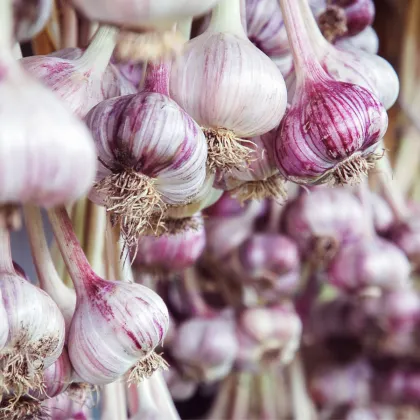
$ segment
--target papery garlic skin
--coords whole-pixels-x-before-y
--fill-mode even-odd
[[[39,289],[20,277],[3,272],[0,276],[0,286],[4,306],[6,310],[10,329],[9,338],[6,347],[2,350],[3,356],[9,353],[20,352],[30,358],[34,358],[33,362],[37,361],[39,367],[47,368],[55,362],[62,352],[65,336],[65,326],[63,317],[57,306],[47,293]]]
[[[286,91],[283,78],[274,63],[266,56],[254,47],[251,42],[234,34],[208,31],[187,43],[181,57],[175,61],[171,71],[170,88],[171,97],[180,105],[202,126],[230,129],[239,137],[248,138],[263,134],[277,126],[286,110]]]
[[[193,120],[167,96],[159,93],[143,92],[136,95],[130,95],[104,101],[94,108],[86,117],[86,123],[91,130],[96,144],[100,162],[96,177],[97,183],[112,173],[130,166],[153,180],[156,189],[166,204],[181,205],[193,200],[200,191],[206,177],[205,163],[207,156],[206,142],[203,133]],[[104,204],[104,198],[92,192],[91,199],[98,204]],[[118,157],[125,153],[124,162],[119,162]]]
[[[18,41],[28,41],[40,32],[47,23],[52,12],[53,6],[52,0],[13,0],[13,8],[15,24],[15,36]]]
[[[351,37],[347,37],[339,39],[334,44],[339,48],[347,50],[357,49],[358,50],[362,50],[370,54],[377,54],[379,49],[379,38],[375,30],[369,25],[366,29],[357,35]]]
[[[94,38],[91,46],[83,53],[81,49],[71,48],[62,50],[46,56],[38,56],[26,57],[21,60],[23,67],[30,73],[41,81],[61,99],[65,102],[74,114],[82,118],[95,106],[106,99],[118,96],[136,93],[136,89],[128,81],[118,74],[118,70],[108,62],[114,45],[112,38],[114,29],[99,28],[100,33],[96,35],[103,38],[102,43],[97,47],[98,53],[97,61],[90,55],[95,47],[93,42],[99,43],[100,40]]]
[[[200,15],[211,9],[216,4],[218,0],[203,0],[199,1],[181,0],[162,0],[158,2],[151,0],[126,0],[117,3],[113,0],[71,0],[73,5],[81,11],[88,18],[95,21],[111,22],[118,25],[136,27],[140,27],[144,24],[155,24],[178,21],[180,18]]]
[[[0,163],[3,169],[3,175],[0,181],[0,203],[30,203],[47,207],[70,202],[83,196],[91,188],[96,168],[96,155],[91,136],[86,127],[80,122],[57,100],[53,94],[30,78],[11,57],[3,55],[0,59],[4,67],[4,72],[0,84],[0,96],[4,102],[0,112]]]
[[[191,318],[180,325],[177,330],[175,338],[171,345],[171,352],[174,357],[180,364],[181,368],[189,378],[209,382],[217,381],[228,375],[232,368],[238,349],[238,344],[235,334],[235,323],[231,313],[226,312],[217,316]]]
[[[181,270],[193,265],[200,256],[204,250],[206,242],[205,230],[202,217],[199,215],[192,218],[192,227],[187,227],[185,231],[173,234],[165,234],[159,237],[151,236],[141,236],[137,244],[135,264],[144,269],[171,271],[176,271]]]
[[[121,282],[107,281],[97,278],[87,286],[84,294],[79,297],[72,323],[69,338],[69,355],[73,366],[80,378],[89,383],[96,385],[111,383],[123,375],[140,360],[149,356],[157,345],[163,340],[169,325],[169,314],[163,301],[155,292],[141,285]]]
[[[7,341],[9,334],[9,324],[5,307],[3,303],[2,297],[2,293],[0,290],[0,351],[3,349],[7,342]]]

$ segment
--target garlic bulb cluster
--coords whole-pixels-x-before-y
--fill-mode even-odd
[[[210,25],[206,31],[186,44],[182,56],[173,62],[170,83],[170,93],[172,98],[202,126],[206,135],[209,149],[208,168],[214,170],[225,171],[236,168],[241,168],[249,157],[250,151],[246,142],[241,140],[264,134],[278,125],[285,111],[287,94],[282,76],[273,62],[249,41],[242,26],[240,14],[240,1],[221,0],[213,11]]]
[[[117,30],[103,25],[98,30],[85,53],[78,49],[67,49],[45,56],[34,56],[21,59],[21,63],[26,70],[41,81],[61,99],[65,102],[75,115],[82,118],[95,106],[106,99],[122,95],[134,94],[137,90],[121,76],[113,65],[109,64],[116,42]]]
[[[64,345],[65,331],[64,319],[56,304],[47,294],[16,274],[11,260],[9,235],[3,228],[0,233],[0,289],[9,329],[8,337],[4,347],[0,352],[0,378],[6,390],[22,395],[32,389],[36,390],[40,389],[42,382],[42,370],[49,367],[57,360],[61,353]]]
[[[194,264],[203,252],[206,242],[204,224],[202,216],[198,214],[186,222],[187,226],[183,228],[184,219],[181,219],[178,224],[174,219],[172,225],[179,226],[180,232],[165,234],[159,237],[151,236],[142,236],[139,240],[136,249],[136,254],[135,263],[140,269],[147,270],[179,271],[185,269]]]
[[[14,33],[17,40],[20,41],[28,41],[40,32],[46,24],[52,12],[53,4],[52,0],[13,0],[13,10],[15,25]]]
[[[280,200],[286,198],[284,179],[280,174],[274,162],[273,149],[275,134],[275,129],[268,133],[259,137],[252,138],[250,146],[250,159],[244,167],[232,170],[222,175],[222,181],[218,181],[218,186],[222,186],[224,190],[229,191],[232,196],[236,198],[242,203],[248,200],[262,200],[266,198],[271,198]]]
[[[168,95],[168,67],[164,62],[156,65],[150,64],[145,88],[140,94],[128,95],[104,101],[91,110],[86,119],[87,124],[91,130],[97,147],[99,164],[94,190],[91,194],[91,199],[98,204],[104,205],[113,216],[119,222],[128,245],[135,245],[139,234],[151,232],[156,234],[162,226],[162,216],[166,207],[183,205],[193,201],[200,192],[206,178],[206,166],[207,150],[204,136],[199,126]]]
[[[296,91],[290,108],[280,124],[277,134],[275,150],[276,161],[280,171],[286,178],[298,183],[326,183],[345,184],[358,182],[373,166],[379,156],[374,153],[387,128],[388,118],[385,110],[374,94],[360,86],[334,80],[324,70],[315,55],[311,46],[300,6],[307,7],[305,1],[282,0],[281,4],[291,44],[297,80]]]
[[[164,362],[153,350],[161,343],[167,331],[169,320],[167,308],[161,298],[151,290],[139,284],[103,280],[94,273],[80,247],[65,209],[57,209],[48,212],[54,233],[74,284],[77,296],[76,310],[71,324],[68,342],[69,357],[77,374],[82,380],[91,384],[101,385],[113,382],[125,374],[133,367],[129,380],[137,381],[150,376],[155,370],[165,366]]]
[[[369,53],[359,50],[343,49],[337,48],[326,41],[319,29],[308,5],[302,2],[301,12],[305,22],[305,26],[310,36],[310,43],[317,59],[327,74],[337,81],[351,83],[361,86],[371,92],[376,96],[387,110],[395,103],[399,93],[399,81],[396,72],[388,62],[374,53]],[[296,71],[287,76],[286,82],[288,87],[289,101],[293,98],[296,86]]]

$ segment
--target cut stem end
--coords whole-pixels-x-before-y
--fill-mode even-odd
[[[332,43],[338,38],[346,34],[348,30],[347,25],[347,20],[345,12],[342,8],[335,5],[328,5],[326,9],[318,18],[318,24],[322,33],[327,40]]]

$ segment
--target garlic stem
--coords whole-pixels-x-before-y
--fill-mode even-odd
[[[8,230],[4,227],[0,227],[0,272],[3,273],[15,274],[12,258],[10,242],[10,235]],[[1,6],[0,9],[1,11]]]
[[[157,63],[149,62],[147,66],[146,76],[143,90],[145,91],[159,93],[169,97],[169,78],[170,68],[169,63],[164,60],[161,60]]]
[[[369,185],[367,179],[361,182],[358,188],[357,194],[362,205],[364,216],[365,231],[364,232],[366,237],[373,239],[376,235],[374,227],[374,221],[372,205],[372,201],[370,197]]]
[[[151,388],[155,403],[161,412],[162,416],[166,420],[181,420],[176,409],[171,396],[168,389],[165,381],[160,371],[156,371],[149,380],[149,384]]]
[[[80,298],[84,293],[85,285],[90,281],[97,276],[93,271],[85,255],[75,234],[69,217],[65,208],[63,207],[60,207],[48,210],[48,214],[54,234],[62,255],[75,287],[77,297]]]
[[[260,396],[261,404],[261,418],[269,420],[277,418],[276,407],[272,385],[273,385],[268,370],[259,375],[258,379],[259,383]]]
[[[103,392],[101,412],[102,412],[101,420],[123,420],[127,419],[127,413],[125,399],[125,394],[124,383],[120,381],[118,381],[105,385],[102,392]]]
[[[191,34],[193,18],[192,17],[188,17],[183,19],[178,22],[177,26],[177,30],[185,39],[187,41],[191,38]]]
[[[299,3],[302,0],[280,0],[280,6],[282,10],[284,20],[286,29],[293,58],[298,83],[310,78],[314,79],[317,76],[322,77],[325,73],[322,69],[314,53],[306,26],[305,20],[303,18]]]
[[[59,276],[53,262],[44,232],[42,217],[39,208],[27,204],[24,208],[24,216],[33,259],[39,282],[42,289],[48,293],[57,304],[63,314],[66,324],[68,330],[75,309],[76,301],[76,297],[74,291],[65,285]]]
[[[12,0],[1,0],[0,3],[0,51],[6,50],[7,51],[11,49],[12,43],[12,36],[14,21],[13,17]]]
[[[87,70],[91,70],[98,75],[103,73],[107,67],[110,61],[116,45],[118,29],[114,27],[104,25],[99,27],[99,28],[85,52],[77,61],[79,66]]]
[[[241,0],[220,0],[212,12],[211,20],[208,28],[206,32],[225,32],[234,34],[242,38],[248,39],[242,24],[241,11]]]
[[[248,418],[249,412],[249,405],[251,386],[251,373],[245,371],[236,373],[235,388],[233,402],[232,411],[230,415],[230,420],[240,420]]]
[[[193,314],[196,316],[206,316],[211,312],[209,308],[203,298],[201,294],[200,288],[197,282],[196,275],[194,268],[190,268],[185,270],[183,278],[183,286],[185,291],[187,295],[187,298],[192,309]]]

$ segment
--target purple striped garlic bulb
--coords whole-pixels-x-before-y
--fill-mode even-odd
[[[157,2],[154,0],[124,0],[116,2],[115,0],[71,0],[72,4],[89,19],[95,21],[109,22],[121,26],[135,28],[142,28],[151,24],[158,25],[170,25],[174,22],[186,17],[190,17],[203,14],[214,7],[218,0],[202,0],[198,1],[182,0],[161,0]]]
[[[329,282],[339,289],[348,292],[355,292],[362,291],[368,288],[377,287],[387,290],[402,288],[408,285],[411,269],[409,261],[402,251],[396,246],[390,242],[377,236],[376,238],[367,238],[351,244],[342,247],[332,261],[328,270],[328,278]]]
[[[49,211],[49,216],[57,242],[75,287],[77,297],[76,308],[71,324],[68,342],[68,349],[70,360],[75,371],[81,380],[94,385],[103,385],[113,382],[130,371],[129,382],[137,382],[152,375],[158,368],[165,368],[166,363],[153,351],[164,339],[169,323],[168,311],[162,299],[150,289],[139,284],[105,280],[96,275],[91,268],[72,228],[71,222],[64,207]]]
[[[151,270],[166,271],[170,272],[183,270],[193,265],[201,255],[204,250],[206,242],[205,231],[202,215],[198,214],[190,219],[171,220],[171,227],[176,229],[177,231],[173,233],[169,232],[164,234],[159,237],[153,236],[140,236],[136,249],[135,265],[144,270]]]
[[[32,203],[41,206],[51,206],[68,203],[86,194],[93,182],[96,166],[96,159],[94,145],[86,127],[67,110],[54,95],[30,77],[14,59],[11,49],[11,6],[9,0],[3,0],[0,5],[0,96],[2,103],[0,114],[0,165],[2,169],[2,176],[0,182],[0,204]]]
[[[348,184],[358,182],[362,175],[366,175],[378,158],[375,151],[387,128],[388,118],[385,110],[374,94],[360,86],[334,80],[323,69],[311,45],[302,9],[307,6],[305,0],[280,0],[292,49],[297,80],[296,91],[291,104],[278,129],[275,147],[275,155],[278,168],[285,178],[297,183],[307,184],[322,183]]]
[[[46,56],[34,56],[21,59],[23,67],[30,73],[41,81],[61,99],[65,102],[75,115],[82,118],[95,106],[106,99],[118,96],[136,93],[136,89],[118,73],[118,69],[109,63],[116,43],[117,29],[105,26],[101,26],[98,30],[88,48],[83,52],[79,49],[74,48],[62,50]]]
[[[47,23],[51,15],[53,7],[53,3],[52,0],[12,0],[13,7],[13,11],[15,23],[15,31],[14,29],[15,36],[18,41],[28,41],[40,32]]]
[[[309,6],[305,5],[301,10],[309,36],[311,46],[317,60],[328,75],[332,78],[337,81],[350,83],[361,86],[375,95],[387,110],[395,103],[399,93],[399,80],[395,71],[387,61],[377,55],[358,50],[337,48],[328,42],[322,35],[311,12]],[[297,80],[297,76],[296,72],[292,72],[287,76],[286,81],[288,88],[289,101],[293,98],[295,91]]]
[[[139,235],[152,232],[156,235],[162,226],[162,217],[167,206],[180,206],[192,202],[200,192],[206,178],[206,169],[207,149],[203,132],[190,116],[168,96],[168,66],[162,63],[157,65],[149,65],[145,89],[140,93],[107,100],[96,106],[86,117],[86,122],[92,133],[97,147],[99,166],[96,177],[96,183],[90,197],[96,204],[104,205],[113,218],[121,223],[122,232],[129,246],[136,244]]]
[[[209,170],[219,170],[223,172],[236,168],[243,167],[250,155],[249,142],[243,140],[266,133],[278,125],[285,111],[287,99],[287,95],[283,77],[273,62],[249,41],[242,26],[240,12],[240,0],[221,0],[213,11],[210,25],[205,32],[187,43],[181,56],[175,60],[171,71],[170,88],[171,97],[202,126],[206,136],[209,150],[208,159]]]
[[[63,316],[55,303],[46,293],[15,273],[10,252],[10,241],[8,232],[2,228],[0,232],[0,288],[2,300],[2,307],[4,307],[9,328],[9,332],[6,344],[0,351],[0,374],[2,385],[5,389],[20,395],[31,390],[36,391],[42,389],[42,371],[52,365],[59,357],[63,348],[65,336],[65,326]]]
[[[275,137],[275,132],[274,130],[266,134],[252,139],[252,143],[249,147],[251,151],[249,160],[244,167],[238,168],[222,174],[223,180],[217,184],[226,190],[241,203],[250,200],[262,200],[266,198],[271,198],[280,200],[285,199],[287,195],[285,190],[284,181],[275,164],[273,153],[273,148]]]
[[[334,256],[340,246],[357,241],[365,235],[365,215],[360,202],[351,192],[341,188],[316,187],[307,192],[302,190],[296,199],[287,205],[283,219],[284,230],[297,244],[303,255],[326,259]]]

